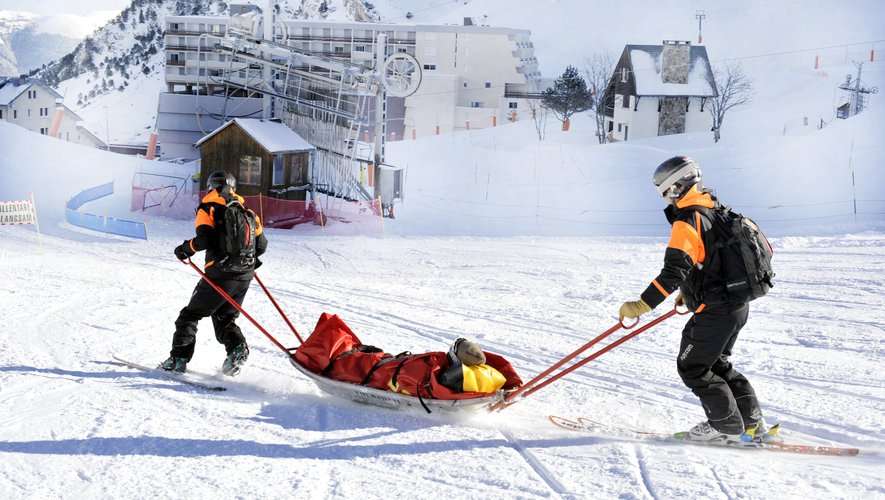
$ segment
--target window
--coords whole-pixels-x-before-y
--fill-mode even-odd
[[[398,47],[397,50],[397,52],[402,53],[407,53],[408,51],[409,50],[405,47]]]
[[[627,83],[628,79],[627,76],[628,72],[627,68],[621,68],[621,82],[623,83]]]
[[[198,27],[198,31],[200,32],[204,32],[206,31],[206,27],[205,23],[199,23]]]
[[[308,183],[308,169],[309,153],[297,153],[299,154],[294,154],[289,157],[289,185],[299,186]]]
[[[48,133],[48,128],[40,128],[40,134],[43,135],[47,135]]]
[[[13,110],[13,119],[17,119],[17,110]]]
[[[463,83],[463,88],[467,88],[468,87],[468,83],[469,82],[465,81]]]
[[[490,81],[486,81],[484,85],[486,89],[487,88],[491,88],[492,85]]]
[[[199,55],[199,59],[200,61],[204,61],[208,60],[206,58],[207,54],[202,52]]]
[[[199,76],[206,76],[206,69],[204,68],[200,68],[199,71]]]
[[[31,115],[31,110],[29,107],[27,111],[27,115],[30,119]]]
[[[183,37],[178,37],[178,46],[182,47],[186,46],[185,38]]]
[[[355,45],[353,49],[356,52],[366,52],[366,46],[364,45]]]
[[[470,106],[470,107],[475,108],[480,108],[482,107],[482,103],[479,101],[471,101]]]
[[[344,47],[342,46],[335,46],[334,48],[334,52],[337,54],[343,54],[344,52]]]
[[[3,110],[0,110],[0,120],[4,119],[3,118]]]
[[[178,70],[178,74],[181,75],[185,75],[185,68],[183,67],[179,67]]]
[[[621,132],[622,130],[622,125],[623,125],[622,123],[618,123],[618,132]]]
[[[423,64],[423,69],[428,70],[436,70],[436,65],[434,64],[425,64],[424,66]]]
[[[706,97],[702,97],[704,98],[701,98],[700,111],[703,112],[704,110],[705,103],[706,101]]]
[[[613,130],[613,122],[609,121],[608,124],[608,132],[612,132]]]
[[[176,31],[179,29],[179,25],[176,23],[170,23],[169,30],[172,31]]]
[[[657,111],[660,113],[662,109],[662,103],[661,98],[658,98],[658,102]]]
[[[516,102],[509,102],[508,106],[510,110],[511,109],[517,109],[518,107],[518,103]]]
[[[243,185],[256,186],[260,186],[261,178],[261,157],[243,155],[240,159],[238,182]]]
[[[625,95],[622,101],[622,106],[625,108],[629,108],[630,106],[630,100],[631,96],[627,95]]]
[[[281,155],[276,155],[273,160],[272,183],[275,186],[284,184],[284,157]]]

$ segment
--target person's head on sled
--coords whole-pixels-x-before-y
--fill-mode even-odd
[[[458,338],[447,353],[449,367],[440,374],[438,382],[456,392],[476,392],[493,393],[502,387],[506,381],[505,377],[496,369],[486,364],[486,356],[479,344],[464,338]]]

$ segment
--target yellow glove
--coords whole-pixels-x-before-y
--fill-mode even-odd
[[[651,307],[647,305],[642,299],[635,301],[628,301],[621,305],[619,312],[619,318],[622,322],[624,318],[637,318],[646,313],[651,312]]]

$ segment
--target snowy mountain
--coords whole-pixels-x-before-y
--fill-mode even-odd
[[[104,130],[112,142],[129,141],[145,141],[148,133],[154,122],[158,92],[163,88],[163,69],[165,64],[162,52],[163,32],[166,15],[221,15],[227,11],[227,4],[221,0],[133,0],[129,6],[76,46],[74,50],[50,64],[37,75],[44,81],[59,88],[67,103],[83,117],[91,130]],[[353,19],[364,21],[376,20],[378,16],[371,4],[358,0],[284,0],[279,3],[282,16],[292,18]]]
[[[78,39],[84,28],[76,26],[76,16],[40,16],[26,12],[0,11],[0,75],[12,76],[27,73],[66,54],[78,44]],[[75,26],[69,26],[73,22]]]

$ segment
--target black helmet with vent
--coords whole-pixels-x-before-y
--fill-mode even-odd
[[[700,168],[697,162],[691,158],[686,156],[675,156],[660,164],[656,169],[653,176],[653,181],[660,195],[665,199],[669,201],[674,201],[680,198],[693,186],[700,183],[702,178]]]

